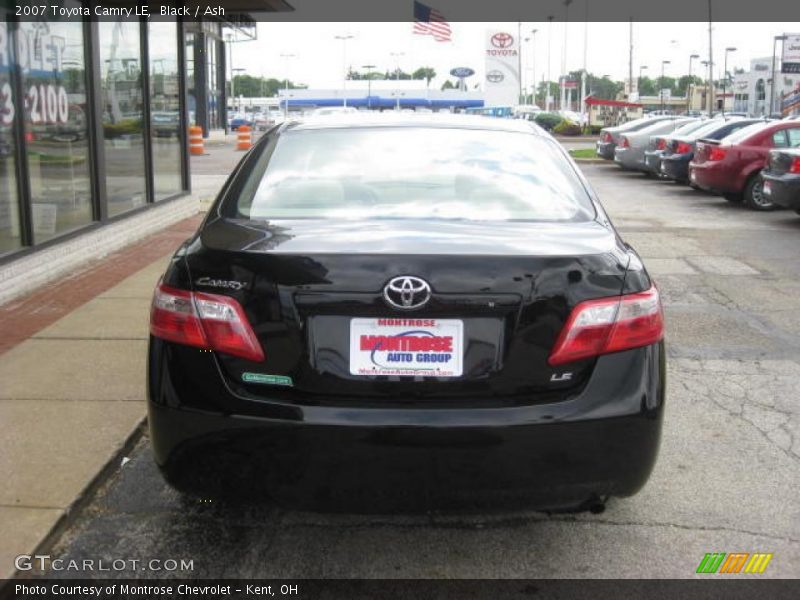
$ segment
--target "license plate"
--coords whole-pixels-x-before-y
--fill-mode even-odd
[[[350,353],[349,370],[352,375],[369,376],[392,376],[458,377],[463,373],[463,321],[454,319],[386,318],[355,318],[350,320]]]
[[[695,182],[696,178],[696,173],[693,171],[691,171],[690,174],[690,180],[693,182]]]
[[[772,190],[771,189],[771,182],[769,181],[764,181],[763,186],[763,191],[765,195],[771,195]]]

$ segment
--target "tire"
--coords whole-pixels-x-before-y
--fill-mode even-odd
[[[727,193],[723,194],[723,196],[728,202],[735,203],[740,203],[742,200],[742,196],[738,194],[732,193]]]
[[[757,172],[748,181],[743,193],[744,205],[753,210],[760,211],[771,211],[775,209],[776,205],[765,197],[763,193],[763,181]]]

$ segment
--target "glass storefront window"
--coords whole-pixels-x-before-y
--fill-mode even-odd
[[[139,22],[134,19],[98,23],[102,100],[102,110],[108,215],[112,217],[146,204],[146,182],[143,125],[143,90],[141,68],[141,39]]]
[[[24,116],[27,163],[30,180],[30,195],[34,242],[39,243],[66,232],[85,226],[93,220],[90,180],[90,159],[88,143],[87,99],[83,28],[82,23],[73,19],[58,20],[48,16],[47,20],[20,22],[17,34],[17,60],[20,66],[25,97]],[[58,4],[68,8],[78,7],[79,3],[68,0]]]
[[[182,145],[181,134],[178,47],[178,28],[176,22],[158,22],[154,21],[149,23],[150,96],[151,110],[151,129],[155,202],[176,194],[182,190],[181,167]]]
[[[21,244],[20,233],[19,207],[15,166],[15,139],[13,125],[17,104],[13,96],[10,78],[10,71],[12,63],[12,46],[6,21],[6,11],[0,7],[0,255],[19,248]]]

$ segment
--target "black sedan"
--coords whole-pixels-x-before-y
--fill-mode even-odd
[[[769,200],[782,207],[792,209],[800,213],[800,148],[784,148],[771,150],[765,167],[761,172],[761,177],[763,181],[763,193]]]
[[[763,122],[763,119],[732,118],[728,120],[714,119],[703,127],[683,136],[675,136],[667,142],[661,156],[661,176],[682,183],[689,183],[688,166],[694,156],[697,139],[720,140],[745,127],[757,122]]]
[[[659,294],[635,251],[621,240],[586,180],[556,140],[529,122],[478,117],[402,114],[346,116],[281,124],[257,143],[232,174],[198,231],[180,247],[154,293],[151,316],[148,368],[149,421],[155,458],[169,482],[188,493],[268,493],[280,502],[326,510],[408,510],[452,506],[495,506],[506,501],[550,509],[601,509],[607,496],[631,496],[644,485],[657,458],[665,393],[664,321]]]

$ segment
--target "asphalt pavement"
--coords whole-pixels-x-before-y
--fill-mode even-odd
[[[192,559],[192,570],[97,573],[93,576],[319,578],[375,577],[398,578],[678,578],[691,577],[706,552],[768,552],[774,555],[763,577],[800,577],[800,393],[800,216],[791,212],[755,213],[716,197],[631,173],[606,163],[581,165],[624,238],[641,253],[666,302],[668,357],[667,411],[661,453],[650,482],[636,497],[610,500],[605,513],[550,515],[533,511],[496,512],[479,514],[357,515],[300,512],[268,502],[233,504],[183,498],[164,484],[153,463],[146,433],[48,554],[65,559],[141,560]],[[50,572],[51,576],[71,577],[86,573]]]

